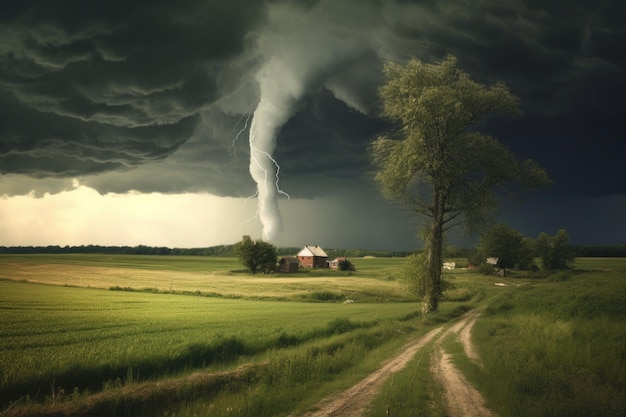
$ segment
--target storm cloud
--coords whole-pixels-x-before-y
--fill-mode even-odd
[[[367,183],[370,166],[367,144],[389,126],[378,117],[377,88],[382,82],[380,68],[385,61],[404,61],[414,56],[431,63],[454,53],[460,66],[481,82],[505,81],[522,101],[523,117],[497,122],[488,128],[518,154],[538,160],[562,186],[562,191],[599,195],[626,192],[626,177],[620,167],[624,147],[623,134],[614,128],[625,116],[621,102],[626,93],[626,13],[621,2],[488,0],[407,1],[403,0],[209,1],[190,0],[178,2],[154,1],[100,2],[17,2],[2,9],[0,28],[0,194],[53,193],[69,187],[72,177],[102,193],[130,191],[175,193],[203,191],[224,196],[250,196],[256,188],[248,172],[248,122],[261,97],[263,71],[272,71],[270,89],[295,89],[293,107],[277,131],[274,155],[281,167],[281,184],[293,197],[310,197],[335,193],[343,187]],[[585,171],[578,168],[592,159],[604,161]]]

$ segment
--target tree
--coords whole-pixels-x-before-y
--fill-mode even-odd
[[[403,65],[389,63],[384,68],[386,82],[380,89],[383,116],[400,126],[395,134],[379,137],[372,145],[372,157],[377,169],[375,179],[381,186],[385,197],[404,204],[425,220],[422,232],[425,243],[425,284],[422,309],[424,313],[437,310],[441,289],[442,249],[445,231],[457,224],[464,224],[469,232],[491,217],[497,204],[495,186],[508,190],[510,185],[519,183],[526,187],[534,187],[549,182],[545,171],[532,161],[518,161],[509,150],[495,139],[476,130],[490,116],[500,113],[515,113],[518,109],[518,99],[501,83],[486,87],[471,80],[467,74],[457,68],[456,59],[451,56],[439,64],[426,64],[414,59]]]
[[[557,234],[551,237],[544,232],[540,233],[536,241],[537,253],[541,259],[543,268],[549,270],[555,270],[570,269],[571,265],[574,260],[574,256],[569,244],[569,236],[564,229],[560,229]]]
[[[269,243],[259,240],[253,241],[250,236],[245,235],[242,240],[236,244],[234,249],[235,253],[246,267],[254,274],[261,272],[268,273],[274,271],[277,263],[277,251],[275,247]]]
[[[523,243],[523,235],[502,222],[481,235],[477,247],[477,251],[482,263],[488,257],[498,257],[498,262],[497,266],[503,269],[506,276],[506,268],[512,268],[518,265],[522,257]]]
[[[528,237],[523,237],[520,248],[518,254],[518,261],[517,268],[521,270],[533,270],[537,268],[534,263],[535,243],[533,239]]]

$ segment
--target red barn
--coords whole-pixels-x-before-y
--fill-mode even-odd
[[[316,245],[308,245],[303,247],[303,248],[297,255],[298,260],[301,266],[307,268],[328,268],[328,256],[320,246]]]

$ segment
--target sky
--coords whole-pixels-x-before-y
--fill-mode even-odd
[[[58,2],[26,1],[3,6],[0,26],[0,246],[33,245],[141,245],[179,247],[202,247],[235,243],[244,235],[266,239],[279,246],[317,244],[331,248],[414,250],[423,245],[416,235],[422,220],[384,198],[375,183],[368,145],[391,127],[380,117],[377,90],[384,81],[381,71],[384,62],[403,63],[412,58],[435,64],[451,54],[457,57],[459,67],[480,83],[505,82],[521,102],[521,116],[495,119],[482,128],[508,146],[520,159],[532,158],[549,172],[553,185],[517,198],[503,198],[497,218],[529,237],[566,229],[574,245],[626,245],[626,142],[622,127],[626,116],[626,3],[615,0],[435,0],[216,0],[93,2],[67,0]],[[449,241],[458,246],[472,246],[477,238],[453,231]]]

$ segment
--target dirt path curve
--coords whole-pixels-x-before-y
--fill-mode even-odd
[[[463,346],[466,356],[470,359],[481,365],[480,358],[473,345],[471,341],[471,330],[477,319],[480,313],[474,313],[469,319],[466,324],[462,329],[459,335],[459,339]]]
[[[466,356],[480,364],[480,358],[471,341],[471,330],[480,314],[474,309],[463,315],[461,320],[441,335],[437,340],[439,346],[432,365],[432,370],[443,386],[445,394],[446,409],[449,417],[497,417],[494,413],[485,407],[482,396],[466,379],[463,375],[454,365],[451,360],[451,355],[445,352],[441,345],[442,340],[451,333],[456,333],[459,340],[463,346]]]
[[[442,326],[430,331],[418,339],[411,342],[405,346],[399,355],[386,362],[384,366],[371,374],[359,383],[348,389],[323,400],[315,406],[316,410],[302,415],[300,417],[354,417],[361,416],[371,400],[380,389],[386,380],[394,373],[404,368],[417,352],[421,348],[441,332]]]
[[[484,406],[484,402],[481,395],[465,378],[452,363],[450,359],[451,355],[440,349],[436,355],[435,368],[435,373],[442,383],[445,392],[446,408],[449,417],[496,417],[491,411]]]
[[[386,380],[394,373],[402,370],[415,355],[424,345],[432,340],[439,346],[444,338],[452,333],[457,334],[468,357],[480,363],[479,357],[471,342],[471,329],[480,313],[472,309],[463,315],[459,321],[442,333],[443,327],[435,328],[423,336],[405,345],[400,354],[386,362],[385,365],[349,389],[333,395],[321,401],[315,406],[315,410],[301,415],[301,417],[353,417],[362,416],[370,402],[379,391]],[[467,416],[486,417],[497,417],[484,407],[482,397],[454,366],[450,360],[450,355],[439,348],[435,357],[435,363],[432,370],[439,379],[444,387],[449,417],[463,417]]]

